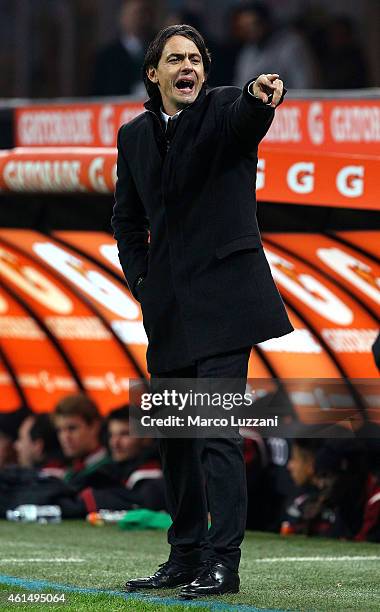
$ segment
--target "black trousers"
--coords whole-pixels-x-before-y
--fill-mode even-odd
[[[246,524],[247,502],[246,474],[243,453],[243,441],[238,431],[234,437],[222,438],[161,438],[159,442],[162,465],[165,481],[167,504],[172,520],[172,525],[168,532],[168,542],[171,547],[170,558],[182,565],[197,565],[207,559],[217,560],[233,570],[238,570],[241,554],[240,547],[244,534]],[[244,394],[246,385],[248,364],[251,346],[201,359],[191,366],[159,374],[152,374],[152,378],[216,378],[236,379],[234,391]],[[208,511],[211,516],[211,526],[208,530]]]

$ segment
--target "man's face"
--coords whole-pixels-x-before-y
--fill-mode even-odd
[[[305,452],[295,444],[292,445],[291,457],[287,465],[287,468],[293,480],[297,486],[303,486],[311,482],[314,476],[314,459],[311,453]]]
[[[129,460],[135,458],[140,452],[144,443],[143,439],[130,436],[129,429],[129,422],[124,420],[115,420],[111,419],[108,425],[108,442],[112,458],[115,462],[119,462]]]
[[[151,67],[148,70],[148,76],[150,80],[158,85],[161,94],[164,111],[171,116],[195,101],[205,80],[205,73],[201,55],[196,45],[190,40],[182,36],[176,35],[168,39],[164,48],[159,62],[157,68]]]
[[[81,458],[96,450],[99,444],[99,434],[100,424],[97,420],[89,424],[79,416],[59,416],[55,417],[55,423],[57,434],[64,456],[71,459]]]
[[[42,458],[43,449],[41,440],[31,440],[30,431],[35,421],[35,417],[31,416],[25,419],[20,426],[18,432],[18,437],[15,443],[15,447],[19,465],[26,467],[32,467],[40,462]]]

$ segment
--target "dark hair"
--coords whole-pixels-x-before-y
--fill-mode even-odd
[[[92,400],[82,393],[67,396],[59,401],[55,409],[55,415],[64,417],[67,416],[79,416],[88,424],[92,424],[93,422],[102,419],[96,405]]]
[[[295,438],[293,441],[293,445],[296,446],[304,453],[315,456],[323,444],[323,440],[318,438]]]
[[[316,472],[319,474],[334,473],[338,474],[343,473],[347,473],[349,478],[354,477],[355,472],[367,471],[368,454],[364,441],[356,438],[350,439],[332,439],[326,440],[324,444],[318,452],[316,459]]]
[[[14,411],[10,412],[0,413],[0,435],[2,434],[7,437],[13,440],[17,440],[18,430],[24,419],[32,415],[31,411],[25,407],[21,407]]]
[[[33,424],[30,429],[30,438],[34,441],[38,439],[42,439],[44,446],[43,453],[48,456],[59,453],[60,448],[58,440],[51,415],[49,414],[42,413],[35,416]]]
[[[331,21],[330,25],[331,27],[338,26],[343,26],[350,34],[354,34],[354,30],[355,30],[353,21],[352,20],[349,16],[345,15],[336,15]]]
[[[113,410],[113,411],[109,413],[107,419],[107,423],[108,423],[112,420],[125,421],[129,421],[130,414],[129,413],[129,404],[125,404]]]
[[[211,63],[211,56],[207,48],[204,40],[200,32],[190,25],[183,24],[181,25],[173,25],[160,30],[148,47],[144,60],[143,67],[143,79],[149,98],[159,94],[158,85],[151,82],[147,75],[147,71],[149,67],[157,68],[159,62],[166,43],[170,38],[177,35],[182,36],[192,41],[198,49],[201,55],[206,76],[209,74]]]
[[[266,22],[272,21],[272,13],[270,9],[267,5],[262,2],[258,1],[256,2],[247,0],[231,7],[230,11],[228,13],[229,18],[232,19],[242,14],[247,12],[252,13],[256,13],[260,20]]]

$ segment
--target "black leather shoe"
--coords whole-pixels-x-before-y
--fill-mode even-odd
[[[189,567],[185,568],[176,564],[175,562],[169,560],[159,566],[159,568],[153,575],[141,578],[133,579],[126,582],[125,589],[128,591],[133,591],[141,589],[151,589],[172,588],[185,585],[192,581],[199,573],[199,568]]]
[[[190,599],[203,596],[221,595],[228,593],[239,593],[240,580],[238,573],[231,570],[221,563],[208,563],[198,575],[196,579],[182,588],[179,594],[181,598]]]

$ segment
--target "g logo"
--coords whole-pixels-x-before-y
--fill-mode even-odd
[[[106,105],[102,107],[99,116],[99,133],[101,141],[104,146],[115,146],[115,137],[114,114],[114,107],[111,105]]]
[[[308,114],[308,123],[309,137],[313,144],[317,145],[321,145],[324,141],[324,133],[323,110],[323,105],[319,102],[311,103]]]

